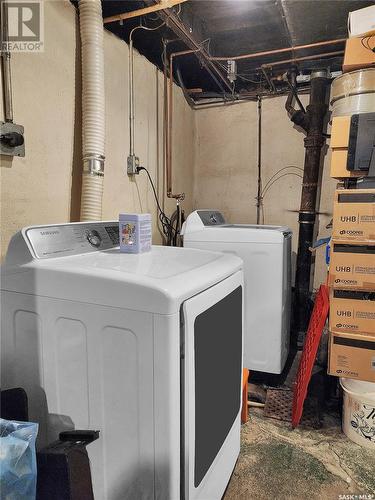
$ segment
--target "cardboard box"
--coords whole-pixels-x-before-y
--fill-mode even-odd
[[[330,176],[335,179],[354,178],[364,177],[364,172],[358,171],[351,171],[347,170],[348,149],[333,149],[331,156],[331,165]]]
[[[372,382],[375,382],[375,336],[360,334],[354,334],[336,333],[330,332],[329,339],[328,372],[330,375]]]
[[[340,240],[332,239],[331,243],[329,273],[329,285],[338,289],[351,289],[375,291],[375,242],[372,244],[348,240]]]
[[[347,116],[343,116],[333,117],[332,122],[331,129],[331,133],[330,146],[332,149],[341,148],[348,148],[349,140],[350,129],[351,119],[351,115]]]
[[[375,337],[375,292],[369,292],[353,290],[330,289],[330,295],[329,329],[333,332],[338,333],[363,333],[371,335]]]
[[[343,65],[342,64],[342,69],[344,73],[354,71],[360,69],[375,67],[375,53],[371,49],[366,46],[367,39],[359,38],[349,38],[346,42]],[[373,47],[374,41],[372,37],[369,41],[371,48]]]
[[[375,189],[339,189],[335,191],[333,215],[333,225],[332,238],[339,239],[356,240],[366,242],[366,241],[375,243]]]
[[[349,37],[356,37],[363,36],[367,34],[374,34],[375,30],[375,4],[355,11],[349,12],[348,19],[348,29]]]
[[[348,150],[351,120],[351,116],[341,116],[332,118],[330,146],[332,150],[331,161],[331,169],[330,176],[337,179],[363,177],[364,173],[359,171],[351,171],[347,170]]]

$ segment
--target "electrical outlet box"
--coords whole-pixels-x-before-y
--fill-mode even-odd
[[[0,121],[0,154],[8,156],[16,156],[25,157],[24,131],[24,127],[20,125],[15,124],[11,122],[4,122]]]
[[[139,174],[138,167],[139,169],[140,163],[139,159],[137,156],[133,155],[129,155],[127,159],[127,173],[128,175],[132,175]]]

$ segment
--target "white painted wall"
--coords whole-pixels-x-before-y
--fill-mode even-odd
[[[1,158],[1,255],[5,253],[10,237],[21,227],[34,224],[45,224],[79,220],[81,165],[80,51],[76,10],[68,0],[45,0],[45,49],[44,53],[12,55],[12,66],[15,122],[25,126],[26,158]],[[174,87],[174,191],[186,193],[185,209],[187,213],[194,208],[219,208],[231,222],[256,222],[255,200],[257,189],[257,104],[252,102],[228,107],[193,112],[186,103],[180,90]],[[154,221],[153,236],[155,242],[161,242],[161,237],[156,225],[157,214],[153,196],[144,172],[132,182],[125,173],[128,148],[128,45],[105,31],[106,155],[103,213],[103,219],[116,219],[121,211],[151,211]],[[162,117],[163,78],[160,72],[142,56],[135,54],[136,124],[135,140],[136,152],[162,190]],[[264,185],[277,170],[288,165],[304,166],[303,134],[293,128],[284,109],[285,97],[263,100],[263,127],[262,168]],[[300,201],[301,178],[289,175],[276,182],[264,197],[264,219],[266,224],[286,224],[294,230],[294,251],[298,233],[297,215]],[[334,182],[328,175],[329,162],[326,157],[323,179],[323,187],[320,210],[331,213]],[[325,277],[324,252],[319,250],[315,285]],[[320,215],[319,220],[319,237],[330,234],[325,228],[331,215]],[[167,213],[171,213],[175,207],[174,200],[165,200]]]
[[[193,204],[195,208],[217,208],[223,212],[229,223],[256,223],[257,173],[257,102],[251,102],[210,109],[195,112],[196,142],[194,198]],[[262,169],[263,187],[279,169],[292,165],[302,169],[304,165],[304,154],[303,133],[294,128],[288,117],[284,107],[286,96],[264,100],[262,104]],[[265,195],[263,215],[265,224],[288,225],[293,231],[293,250],[296,251],[298,239],[298,211],[300,204],[302,178],[292,175],[287,175],[274,183]],[[321,201],[318,209],[329,214],[319,216],[318,231],[318,238],[329,235],[329,231],[324,227],[330,222],[332,210],[333,194],[336,182],[329,177],[329,157],[326,155],[324,164]],[[316,252],[315,287],[325,280],[324,248]],[[300,169],[287,169],[280,174],[290,172],[302,174]],[[308,104],[308,96],[301,96],[304,105]]]
[[[20,228],[28,225],[57,223],[78,220],[81,176],[80,51],[76,10],[68,0],[45,0],[45,51],[41,53],[14,54],[11,59],[13,87],[14,120],[25,127],[26,157],[22,158],[1,157],[1,256],[5,254],[10,237]],[[154,222],[153,235],[154,242],[161,242],[161,237],[156,225],[157,215],[153,194],[143,171],[133,183],[126,174],[126,162],[129,146],[128,111],[128,45],[107,31],[105,31],[106,155],[103,208],[103,219],[117,219],[119,212],[152,212]],[[162,193],[162,114],[163,78],[160,72],[143,57],[136,53],[135,61],[136,119],[135,143],[136,153],[155,179],[159,179],[159,189]],[[179,88],[175,87],[174,143],[175,189],[186,192],[185,210],[191,210],[193,185],[191,173],[194,154],[194,117]],[[175,208],[174,200],[166,200],[166,209],[170,214]],[[1,120],[4,112],[0,109]]]

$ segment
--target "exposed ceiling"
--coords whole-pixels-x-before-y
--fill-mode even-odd
[[[367,0],[190,0],[171,9],[128,20],[106,24],[106,28],[128,42],[130,30],[141,23],[149,27],[156,27],[166,20],[166,25],[155,31],[137,30],[134,34],[134,46],[152,62],[163,70],[163,40],[174,40],[167,45],[167,54],[191,48],[192,44],[181,40],[181,30],[176,29],[176,23],[183,26],[188,37],[193,39],[201,51],[196,54],[180,57],[175,66],[180,68],[184,84],[189,89],[202,89],[202,97],[209,92],[231,92],[252,94],[264,90],[282,90],[283,84],[279,77],[293,64],[289,61],[294,58],[301,73],[309,73],[312,69],[328,67],[333,71],[341,69],[343,42],[266,55],[237,61],[238,76],[233,88],[226,78],[226,61],[207,61],[207,56],[230,58],[236,56],[346,38],[348,13],[375,3]],[[135,1],[129,0],[103,0],[103,17],[130,11],[154,4],[154,0]]]

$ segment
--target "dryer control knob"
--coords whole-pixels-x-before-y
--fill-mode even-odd
[[[93,246],[97,248],[101,245],[101,240],[102,242],[100,235],[96,230],[93,230],[87,233],[87,239],[89,243]]]

